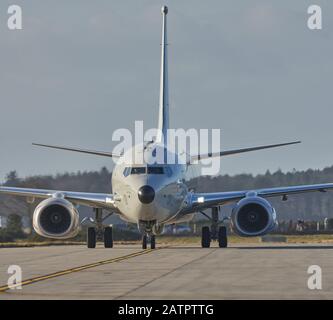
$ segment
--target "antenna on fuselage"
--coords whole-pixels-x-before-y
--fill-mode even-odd
[[[163,19],[162,26],[162,32],[161,55],[161,63],[160,86],[159,109],[158,132],[156,142],[160,143],[164,140],[164,144],[166,144],[167,135],[167,131],[169,127],[169,109],[168,76],[168,70],[167,47],[167,19],[168,7],[164,5],[161,9]]]

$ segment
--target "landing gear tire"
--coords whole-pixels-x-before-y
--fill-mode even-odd
[[[105,227],[104,232],[104,247],[107,248],[112,248],[113,246],[113,236],[112,227]]]
[[[218,232],[218,239],[219,247],[222,248],[226,248],[228,244],[227,235],[227,230],[225,226],[220,226]]]
[[[201,240],[202,248],[209,248],[210,246],[211,239],[211,235],[209,227],[206,226],[202,228],[202,238]]]
[[[147,249],[147,235],[143,235],[142,238],[142,249]]]
[[[150,244],[151,249],[155,249],[156,247],[156,240],[155,235],[151,235]]]
[[[96,246],[96,231],[94,227],[89,227],[87,231],[87,247],[90,248],[95,248]]]

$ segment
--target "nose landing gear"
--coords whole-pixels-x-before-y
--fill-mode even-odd
[[[202,236],[201,240],[202,248],[209,248],[212,240],[217,241],[219,245],[220,248],[226,248],[228,244],[227,234],[227,230],[225,226],[219,226],[218,211],[219,211],[218,207],[213,207],[212,210],[212,216],[211,218],[204,213],[202,211],[201,213],[211,220],[211,228],[207,227],[209,226],[204,226],[202,229]]]
[[[147,245],[150,240],[150,247],[151,249],[155,249],[156,247],[156,240],[155,235],[147,233],[142,236],[142,249],[147,249]]]
[[[151,249],[155,249],[156,247],[156,239],[155,232],[158,231],[162,231],[162,230],[158,225],[157,227],[156,221],[146,221],[140,220],[138,224],[138,228],[142,235],[142,249],[147,249],[149,243]]]

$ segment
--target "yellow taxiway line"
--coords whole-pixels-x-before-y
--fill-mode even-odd
[[[115,263],[142,255],[146,254],[159,249],[148,249],[141,251],[137,252],[123,256],[106,260],[101,261],[85,265],[72,268],[57,272],[46,275],[36,277],[24,280],[20,283],[12,285],[8,285],[0,286],[0,293],[3,293],[8,290],[20,286],[24,286],[36,283],[42,281],[62,276],[70,274],[88,269],[96,267],[103,265]]]

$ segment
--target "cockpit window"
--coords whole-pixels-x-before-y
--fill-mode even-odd
[[[126,167],[123,172],[123,174],[126,178],[130,173],[131,168],[127,167]]]
[[[146,172],[146,168],[144,167],[132,167],[131,170],[131,174],[145,174]]]
[[[148,174],[164,174],[164,168],[162,167],[150,166],[152,167],[148,167]]]
[[[144,173],[153,174],[166,174],[167,176],[171,176],[172,174],[172,172],[170,168],[169,167],[155,166],[148,166],[146,170],[146,167],[126,167],[123,172],[123,175],[126,177],[133,174],[146,174]]]

